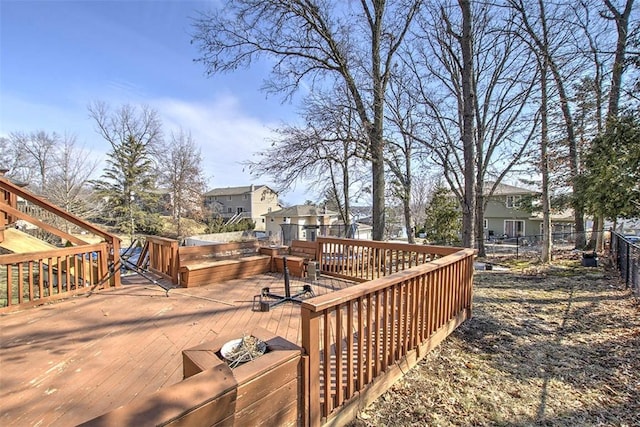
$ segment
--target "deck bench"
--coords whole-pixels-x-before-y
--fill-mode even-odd
[[[181,287],[195,287],[238,278],[244,278],[265,273],[271,271],[272,257],[268,252],[264,252],[257,241],[249,242],[227,243],[185,247],[180,247],[178,251],[179,265],[179,279]]]
[[[195,287],[228,280],[248,277],[269,272],[271,265],[271,257],[268,255],[255,255],[229,259],[223,259],[215,261],[208,261],[183,265],[179,269],[180,281],[181,287]]]
[[[306,277],[308,268],[308,262],[316,260],[317,244],[316,242],[297,240],[293,240],[291,245],[288,249],[286,254],[274,256],[274,267],[277,272],[283,272],[283,258],[287,256],[287,265],[290,275],[298,277]]]

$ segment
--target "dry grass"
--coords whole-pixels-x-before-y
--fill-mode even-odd
[[[566,261],[555,267],[522,264],[508,272],[479,272],[475,279],[473,318],[462,326],[385,394],[358,415],[352,426],[451,426],[507,425],[512,426],[546,425],[555,426],[640,426],[640,309],[632,295],[601,269],[583,268],[575,261]]]

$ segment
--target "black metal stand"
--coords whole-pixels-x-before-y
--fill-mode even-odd
[[[286,257],[283,257],[283,267],[285,290],[285,294],[284,296],[272,293],[269,287],[263,287],[259,296],[259,311],[268,312],[272,308],[282,304],[286,302],[290,302],[299,304],[303,301],[302,296],[311,297],[316,296],[310,285],[306,284],[303,287],[301,291],[291,296],[289,274],[289,272],[287,265],[287,261]],[[275,301],[269,301],[265,299],[272,299]]]

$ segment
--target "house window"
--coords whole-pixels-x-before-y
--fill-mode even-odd
[[[246,200],[250,197],[246,194],[244,194],[243,197],[244,200]]]
[[[522,237],[525,233],[525,224],[523,220],[504,220],[504,234],[508,237]]]
[[[488,227],[488,219],[484,219],[483,221],[483,225],[484,229],[487,229]]]
[[[244,212],[244,208],[242,207],[237,207],[237,214],[242,214],[240,213]]]
[[[506,199],[506,207],[509,208],[515,208],[517,204],[520,199],[520,196],[507,196]]]
[[[227,213],[233,213],[233,209],[232,207],[228,207],[227,209]]]

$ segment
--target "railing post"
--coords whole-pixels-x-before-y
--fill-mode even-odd
[[[313,427],[320,427],[321,417],[320,386],[319,374],[320,372],[320,349],[319,345],[320,329],[320,317],[302,304],[301,312],[302,322],[301,328],[302,338],[302,346],[305,352],[305,356],[308,362],[303,373],[303,380],[304,388],[308,393],[304,396],[303,425]],[[330,381],[330,378],[325,378],[325,381]]]

